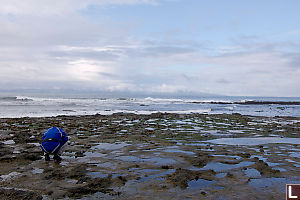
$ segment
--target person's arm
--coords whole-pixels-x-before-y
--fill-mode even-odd
[[[63,133],[63,136],[62,139],[64,145],[68,140],[68,137],[66,133]]]

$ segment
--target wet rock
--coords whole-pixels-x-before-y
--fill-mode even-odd
[[[11,161],[16,159],[16,156],[14,155],[5,155],[0,157],[0,161]]]
[[[201,154],[197,157],[191,157],[193,158],[188,157],[184,158],[189,161],[190,161],[191,164],[197,167],[204,167],[212,158],[212,156],[210,156],[207,154]]]
[[[16,178],[21,176],[21,173],[17,172],[12,172],[6,175],[1,175],[0,178],[0,182],[2,181],[6,182],[10,182],[14,180]]]
[[[252,158],[256,161],[258,161],[260,159],[257,157]]]
[[[200,171],[194,171],[186,169],[182,169],[178,168],[180,169],[176,169],[176,171],[172,174],[166,176],[166,179],[176,187],[177,186],[181,187],[183,189],[187,187],[188,187],[188,182],[192,180],[197,180],[200,178],[202,178],[208,180],[213,180],[215,176],[216,173],[212,170]]]
[[[55,192],[52,190],[50,190],[46,192],[48,196],[49,195],[51,195]]]
[[[42,179],[49,180],[55,179],[57,180],[61,180],[65,179],[65,175],[66,177],[65,173],[60,170],[59,170],[55,169],[57,170],[53,170],[46,172],[45,171],[44,178]]]
[[[20,154],[19,158],[21,158],[27,160],[34,161],[42,159],[41,154],[42,153],[23,153],[21,154]]]
[[[88,176],[83,176],[81,177],[80,177],[76,184],[84,184],[90,181],[92,178]]]
[[[249,153],[241,153],[237,154],[237,155],[243,158],[250,158],[251,156],[251,154]]]
[[[0,141],[0,157],[11,154],[12,153],[12,149],[8,147],[2,143]]]
[[[228,172],[226,175],[227,178],[234,178],[234,175],[232,173]]]
[[[56,189],[51,195],[52,198],[55,199],[60,199],[66,196],[67,192],[65,191]]]
[[[168,115],[163,113],[158,112],[156,113],[152,113],[150,116],[150,118],[164,118],[164,116]]]
[[[117,186],[121,186],[125,185],[126,181],[127,183],[127,178],[124,176],[119,176],[117,177],[112,180],[113,184],[113,185]]]
[[[77,165],[71,168],[66,172],[66,176],[69,178],[79,178],[84,177],[87,171],[87,165],[85,164],[79,164],[81,165]]]
[[[262,147],[260,150],[261,153],[264,153],[264,149]]]
[[[238,160],[222,160],[224,161],[220,161],[220,163],[233,165],[238,164],[241,162]]]
[[[83,157],[84,155],[84,151],[77,151],[75,154],[75,158],[79,157]]]
[[[175,186],[184,188],[187,184],[209,180],[216,182],[208,191],[198,190],[194,192],[189,189],[184,192],[185,197],[195,199],[199,198],[218,199],[215,197],[232,197],[232,193],[236,199],[283,199],[280,191],[273,191],[277,198],[272,194],[263,192],[266,196],[259,197],[259,190],[255,190],[258,194],[253,197],[253,193],[248,195],[243,195],[254,188],[249,186],[257,180],[264,182],[265,176],[285,178],[297,178],[299,174],[296,165],[296,158],[291,158],[295,163],[285,160],[290,158],[289,154],[294,153],[299,149],[298,145],[294,145],[290,153],[288,148],[279,148],[283,144],[265,145],[263,149],[256,144],[256,149],[241,146],[237,148],[225,145],[206,146],[200,145],[187,145],[205,139],[201,130],[214,129],[218,132],[226,132],[230,129],[244,130],[243,136],[250,136],[253,132],[259,136],[272,129],[274,134],[288,136],[294,133],[298,133],[300,123],[296,125],[265,124],[258,122],[273,120],[269,118],[248,117],[235,115],[171,114],[162,113],[155,115],[137,115],[124,113],[111,116],[65,116],[46,118],[0,119],[0,130],[6,130],[13,134],[3,136],[9,140],[14,140],[17,144],[2,144],[1,134],[7,134],[0,131],[0,158],[5,156],[0,173],[3,177],[1,183],[17,187],[24,187],[34,189],[38,186],[46,188],[42,192],[54,199],[64,198],[73,199],[80,198],[85,195],[103,191],[105,198],[109,195],[120,195],[119,191],[124,191],[125,198],[128,191],[131,195],[128,199],[153,197],[158,199],[161,197],[180,198],[182,191],[171,187]],[[41,138],[43,132],[48,129],[50,125],[62,127],[69,135],[72,146],[66,145],[69,159],[59,164],[52,162],[28,162],[38,158],[40,148],[25,142],[37,143]],[[179,166],[191,169],[204,166],[211,161],[215,161],[219,163],[236,165],[240,161],[248,161],[250,166],[236,168],[232,166],[234,170],[226,169],[216,178],[212,171],[173,170],[177,163],[170,165],[149,166],[146,159],[138,165],[134,162],[126,163],[118,159],[113,159],[114,155],[134,156],[146,158],[154,153],[160,153],[162,157],[168,156],[177,161]],[[132,144],[132,148],[125,148],[113,152],[105,151],[110,156],[95,158],[76,159],[73,157],[81,157],[93,145],[106,142],[112,143],[117,141],[128,141]],[[256,150],[268,149],[268,155],[263,156],[273,163],[280,163],[282,168],[287,170],[279,173],[263,162],[257,163],[260,157],[264,155]],[[168,146],[180,146],[181,150],[191,151],[196,154],[168,154],[163,151]],[[101,180],[93,178],[88,172],[97,172],[102,173],[104,170],[106,175],[110,173],[116,174],[123,173],[127,176],[115,176]],[[263,177],[258,174],[258,178],[254,178],[240,170],[248,169],[259,170]],[[34,168],[44,169],[42,173],[32,174]],[[293,119],[289,118],[274,119],[283,122],[287,120],[300,120],[300,118]],[[13,177],[10,171],[16,171],[22,175]],[[240,133],[233,132],[231,137],[241,137]],[[155,128],[154,132],[146,131],[147,127]],[[121,187],[130,180],[130,187]],[[0,190],[0,199],[10,199],[1,197],[3,192]],[[16,197],[15,199],[26,199],[26,197]],[[217,122],[225,123],[218,127]],[[222,185],[223,189],[218,189],[218,185]],[[106,162],[111,163],[106,165],[100,165]],[[166,177],[166,181],[162,180],[162,176]],[[206,151],[213,148],[214,152]],[[219,157],[209,155],[224,155]],[[259,158],[251,159],[255,156],[259,156]],[[142,181],[135,181],[135,179],[142,179]],[[251,184],[244,184],[247,180]],[[26,186],[26,182],[33,183]],[[264,190],[265,188],[259,186],[258,188]],[[250,120],[252,124],[246,125]],[[144,170],[151,168],[150,172]],[[122,130],[122,134],[116,134]],[[3,179],[11,176],[11,179]],[[85,166],[84,161],[89,164]],[[190,130],[195,127],[194,131]]]
[[[97,192],[108,193],[112,193],[113,195],[113,190],[109,188],[113,182],[111,176],[109,176],[105,178],[100,178],[90,179],[89,182],[83,185],[78,186],[74,187],[68,189],[68,196],[71,197],[78,197],[83,195],[92,194]]]
[[[259,145],[260,151],[262,154],[264,151],[263,145]]]
[[[98,192],[96,191],[92,188],[91,188],[87,185],[84,186],[79,186],[68,189],[68,196],[71,197],[78,197],[82,195],[92,194],[93,193]]]
[[[273,176],[278,174],[281,172],[278,170],[272,169],[272,167],[268,166],[269,165],[262,160],[258,160],[254,165],[255,169],[257,169],[260,173],[261,175],[268,176]]]
[[[44,198],[39,194],[32,191],[21,190],[17,189],[13,189],[0,188],[0,199],[11,200],[21,199],[24,200],[40,200]]]

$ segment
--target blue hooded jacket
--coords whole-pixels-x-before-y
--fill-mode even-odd
[[[52,127],[45,132],[43,136],[41,146],[42,150],[46,153],[57,153],[64,144],[68,141],[68,137],[66,133],[63,130],[63,129],[55,127]]]

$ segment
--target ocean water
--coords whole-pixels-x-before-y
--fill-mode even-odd
[[[206,114],[238,113],[248,115],[273,117],[274,116],[291,116],[300,117],[300,98],[277,98],[255,97],[207,97],[185,98],[154,98],[150,97],[142,98],[129,98],[83,97],[70,97],[66,96],[52,97],[30,95],[26,96],[0,95],[0,118],[25,117],[47,117],[61,115],[86,115],[99,114],[108,115],[119,112],[141,114],[149,114],[157,112],[180,113],[208,113]],[[245,102],[256,102],[253,104],[248,104]]]

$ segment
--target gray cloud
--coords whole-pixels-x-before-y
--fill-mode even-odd
[[[222,84],[229,84],[231,82],[225,79],[219,79],[215,82]]]
[[[144,49],[145,53],[145,55],[155,55],[153,56],[165,55],[172,54],[170,55],[178,54],[194,52],[196,50],[189,48],[182,47],[170,46],[158,46],[154,47],[149,47]]]
[[[103,72],[99,72],[99,75],[105,77],[113,79],[117,79],[120,77],[116,74],[109,73]]]
[[[10,89],[63,89],[94,90],[155,92],[207,92],[231,95],[295,96],[300,96],[299,90],[300,80],[300,68],[299,41],[272,41],[254,35],[242,36],[233,38],[228,46],[218,46],[211,42],[170,37],[161,38],[153,36],[149,39],[138,38],[132,35],[126,26],[122,27],[112,21],[92,21],[80,15],[77,11],[85,8],[89,5],[95,4],[99,6],[111,4],[154,4],[158,1],[136,0],[128,0],[98,1],[94,0],[80,1],[62,0],[55,4],[51,2],[43,4],[36,0],[21,1],[20,4],[13,0],[1,1],[2,5],[0,11],[0,87]]]
[[[109,61],[118,59],[120,56],[119,57],[119,52],[111,51],[112,50],[108,50],[106,51],[51,51],[48,53],[49,57],[57,57],[63,59],[71,60],[76,59],[88,59],[105,61]]]
[[[300,54],[298,53],[291,53],[287,54],[284,54],[286,58],[288,58],[289,67],[293,68],[298,69],[300,68]]]

